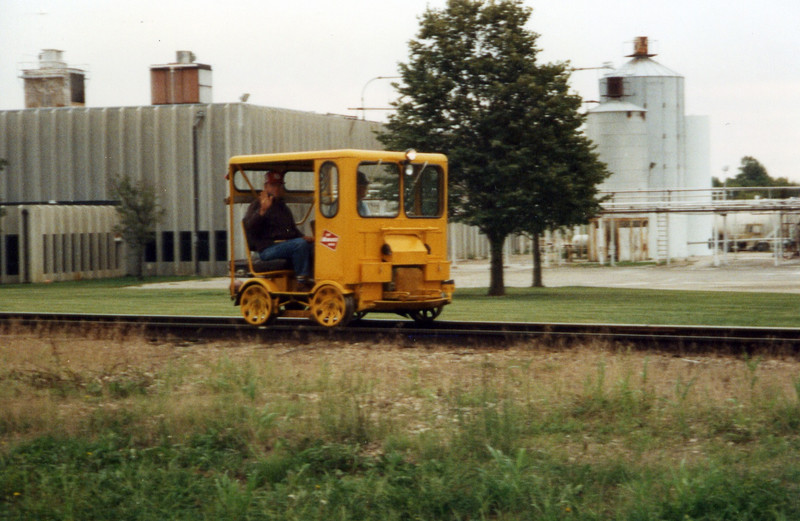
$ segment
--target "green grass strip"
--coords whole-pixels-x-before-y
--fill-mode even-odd
[[[657,324],[690,325],[725,325],[779,327],[800,327],[800,294],[776,293],[654,290],[584,287],[558,287],[554,288],[508,288],[504,297],[488,297],[485,288],[457,290],[452,304],[446,307],[441,320]],[[84,313],[192,315],[239,316],[239,309],[233,305],[225,289],[188,289],[184,288],[150,289],[137,288],[142,282],[131,278],[29,285],[0,285],[0,311]],[[156,278],[144,282],[167,282],[180,279]],[[380,317],[384,315],[376,314],[369,317]]]

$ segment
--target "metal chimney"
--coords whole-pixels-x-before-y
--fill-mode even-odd
[[[648,58],[656,55],[654,54],[650,54],[648,47],[648,36],[639,36],[634,39],[634,50],[633,54],[627,56],[629,57],[642,58]]]
[[[193,52],[185,50],[176,51],[176,57],[177,63],[182,64],[189,64],[194,62],[196,58]]]

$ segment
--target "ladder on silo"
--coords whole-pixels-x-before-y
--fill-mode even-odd
[[[668,265],[670,263],[669,252],[669,214],[664,212],[656,214],[656,262],[659,263],[664,262]]]

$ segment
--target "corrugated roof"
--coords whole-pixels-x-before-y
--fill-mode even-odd
[[[613,72],[606,74],[607,77],[622,76],[628,76],[641,77],[645,76],[666,77],[682,77],[682,75],[672,70],[649,58],[634,58]]]

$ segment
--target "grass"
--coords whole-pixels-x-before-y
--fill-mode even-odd
[[[771,520],[800,518],[800,362],[785,359],[687,358],[629,351],[599,344],[556,352],[531,343],[500,351],[467,351],[451,348],[409,349],[379,343],[290,345],[207,344],[191,346],[153,343],[137,337],[76,335],[41,337],[7,332],[0,343],[0,519],[376,519],[468,519]]]
[[[150,314],[236,316],[240,314],[239,309],[233,305],[226,290],[188,289],[179,288],[161,289],[142,289],[142,284],[184,281],[193,279],[159,277],[146,279],[142,281],[131,277],[29,285],[0,285],[0,311],[39,311],[69,313]]]
[[[553,288],[508,288],[506,297],[487,297],[485,289],[457,289],[453,304],[446,307],[442,315],[443,320],[482,320],[554,322],[763,326],[776,327],[800,327],[800,294],[777,293],[691,291],[572,287]],[[0,285],[0,311],[40,311],[78,313],[157,314],[239,316],[239,309],[233,306],[225,289],[134,289],[141,282],[131,278],[30,285]],[[158,278],[146,282],[164,282],[172,279]]]
[[[777,293],[694,291],[574,287],[553,288],[507,288],[505,298],[487,297],[483,289],[457,290],[454,304],[446,309],[444,318],[450,320],[476,320],[482,315],[508,321],[656,324],[764,326],[783,327],[800,327],[800,294]]]

